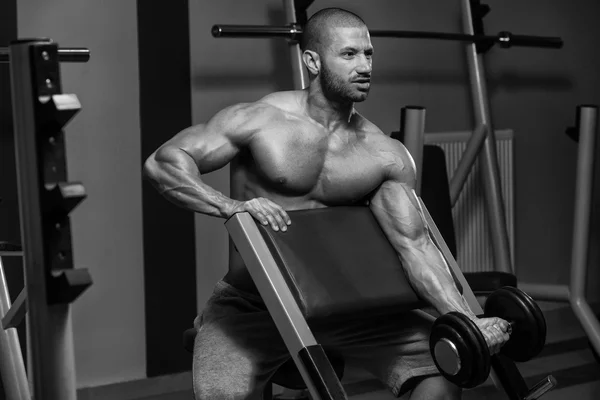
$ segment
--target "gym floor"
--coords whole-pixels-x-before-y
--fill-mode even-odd
[[[559,383],[556,388],[541,398],[545,400],[572,399],[582,400],[597,399],[600,391],[600,366],[589,346],[588,340],[572,312],[568,306],[549,303],[540,303],[541,307],[544,311],[548,327],[547,342],[543,351],[536,359],[518,365],[521,372],[530,387],[544,377],[551,373]],[[347,370],[343,382],[350,400],[390,400],[395,398],[381,386],[382,385],[361,371]],[[466,390],[463,395],[464,400],[484,399],[495,400],[505,400],[506,396],[498,392],[489,381],[475,389]],[[148,397],[135,397],[136,400],[189,400],[193,397],[190,389],[184,390],[180,388],[171,393]]]

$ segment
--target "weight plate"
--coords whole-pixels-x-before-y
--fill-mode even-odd
[[[469,318],[462,314],[453,312],[444,315],[436,319],[433,326],[430,338],[430,348],[434,362],[444,377],[458,386],[465,388],[472,388],[484,382],[489,375],[490,369],[490,354],[483,336],[475,324]],[[448,363],[443,360],[437,360],[435,356],[435,347],[442,339],[446,339],[452,343],[460,361],[460,368],[456,374],[446,372]],[[446,365],[446,370],[442,367]]]
[[[485,304],[484,311],[486,317],[499,317],[512,323],[512,332],[508,341],[501,349],[501,353],[515,361],[520,362],[528,361],[539,354],[545,345],[546,333],[546,325],[544,316],[536,302],[528,295],[522,291],[516,288],[507,286],[499,289],[490,294]]]

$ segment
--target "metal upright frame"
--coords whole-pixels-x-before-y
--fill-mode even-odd
[[[481,165],[482,179],[484,183],[484,193],[490,230],[495,270],[510,273],[514,273],[510,251],[504,203],[502,193],[496,146],[496,140],[490,112],[489,100],[486,83],[483,56],[479,51],[476,43],[465,44],[469,71],[469,76],[475,122],[475,129],[450,183],[451,205],[455,204],[471,170],[479,154]],[[411,134],[420,134],[416,131],[403,132],[404,143],[415,159],[415,163],[419,170],[422,162],[421,158],[423,138],[414,138]],[[463,29],[466,34],[475,35],[473,23],[471,0],[461,0]]]
[[[5,393],[7,400],[31,400],[31,395],[24,362],[17,330],[17,328],[11,324],[13,318],[8,318],[11,310],[11,302],[3,266],[3,257],[21,257],[23,254],[19,246],[3,246],[0,242],[0,318],[2,321],[0,328],[0,374]]]
[[[86,48],[58,48],[58,60],[61,62],[85,62],[89,61],[90,57],[90,50]],[[6,47],[0,47],[0,63],[10,63],[10,49]]]
[[[578,133],[578,150],[574,210],[574,222],[572,244],[570,283],[566,285],[558,285],[527,283],[519,283],[519,287],[537,299],[553,301],[568,301],[596,352],[600,355],[600,324],[597,317],[589,305],[585,297],[590,233],[590,220],[592,208],[595,156],[598,131],[598,105],[579,105],[577,109],[576,126]]]
[[[288,43],[290,47],[291,60],[293,76],[294,89],[299,90],[308,87],[309,81],[308,71],[307,71],[302,58],[302,53],[299,41],[293,40]],[[283,0],[283,7],[287,21],[290,26],[295,27],[300,22],[298,17],[301,16],[301,18],[306,16],[306,10],[308,7],[314,0]],[[297,4],[301,4],[301,8],[297,8]],[[298,32],[292,32],[294,35]]]
[[[570,283],[566,285],[538,284],[534,283],[519,282],[518,286],[527,293],[538,300],[569,302],[575,314],[595,351],[600,355],[600,324],[597,317],[586,300],[586,283],[590,233],[590,220],[592,204],[596,142],[596,135],[598,135],[598,106],[592,105],[582,105],[577,107],[577,115],[576,122],[578,142],[578,149],[575,196]],[[424,135],[422,141],[427,142],[426,134],[412,130],[403,133],[413,140],[406,142],[418,168],[422,163],[421,153],[418,148],[411,146],[419,146],[420,141],[412,136]],[[403,120],[400,126],[411,126],[419,122],[420,117],[413,107],[409,107],[411,112],[402,112]],[[467,146],[468,158],[472,161],[476,155],[476,145]],[[473,142],[480,143],[482,129],[481,125],[473,137],[477,137]],[[462,159],[458,169],[463,166],[462,171],[468,173],[470,166],[466,167]],[[464,176],[457,179],[463,180]]]
[[[588,265],[589,233],[596,138],[598,131],[598,107],[594,105],[582,105],[577,108],[577,118],[576,125],[579,138],[573,237],[570,281],[569,285],[556,285],[519,282],[518,286],[537,300],[560,301],[569,302],[596,352],[600,353],[600,323],[585,298],[585,283]],[[471,89],[476,126],[450,182],[451,205],[455,205],[474,164],[480,155],[485,200],[490,226],[491,241],[494,253],[494,266],[497,271],[513,273],[504,204],[500,183],[495,134],[491,120],[482,53],[478,52],[476,44],[466,45]],[[419,116],[412,106],[403,109],[401,120],[404,144],[412,155],[418,171],[422,164],[422,145],[427,142],[427,135],[417,130],[406,129],[405,127],[420,123]],[[464,32],[473,35],[472,10],[470,0],[461,0]]]
[[[75,95],[62,94],[58,46],[47,39],[30,39],[11,42],[9,53],[17,167],[20,212],[27,300],[30,365],[27,372],[33,388],[33,398],[48,400],[76,400],[76,386],[73,342],[70,315],[70,304],[92,283],[87,269],[73,269],[69,213],[85,198],[85,190],[80,183],[67,181],[64,133],[62,129],[81,107]],[[22,385],[27,381],[20,359],[13,367],[2,367]],[[86,61],[86,57],[75,56],[75,61]],[[16,344],[13,340],[10,345],[12,351],[16,352]],[[21,400],[27,393],[23,392],[14,398]]]

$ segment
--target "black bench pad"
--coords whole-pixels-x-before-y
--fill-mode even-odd
[[[364,206],[346,206],[288,212],[293,223],[286,232],[276,232],[269,226],[257,225],[305,318],[309,322],[340,319],[369,317],[375,315],[393,314],[425,306],[415,293],[406,278],[399,257],[368,207]]]

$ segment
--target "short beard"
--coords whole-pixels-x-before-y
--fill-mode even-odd
[[[352,90],[349,82],[346,82],[331,72],[327,66],[323,63],[319,76],[320,84],[326,98],[339,103],[344,104],[355,102],[361,102],[367,99],[368,92],[357,92]]]

